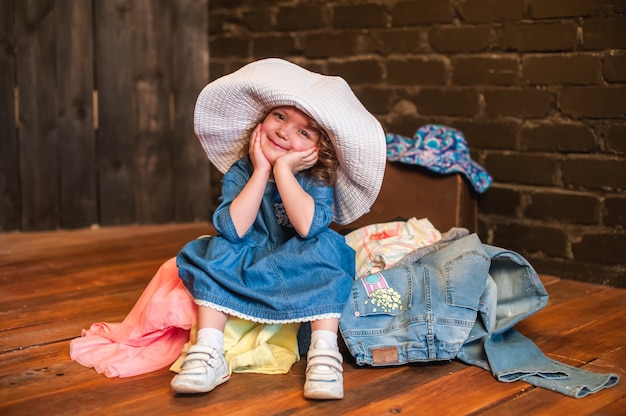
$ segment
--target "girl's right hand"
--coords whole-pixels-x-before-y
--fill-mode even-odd
[[[252,133],[250,142],[249,151],[250,158],[255,171],[260,171],[271,172],[272,167],[270,163],[263,152],[261,145],[262,134],[261,129],[261,123],[255,127]]]

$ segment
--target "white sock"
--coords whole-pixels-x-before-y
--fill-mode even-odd
[[[325,341],[330,347],[334,349],[338,349],[338,340],[337,333],[332,331],[324,330],[316,330],[311,333],[311,348],[315,347],[317,340],[321,339]]]
[[[209,346],[215,348],[218,352],[223,352],[224,337],[224,333],[218,329],[212,328],[202,328],[198,330],[197,336],[197,340],[196,344],[205,346]]]

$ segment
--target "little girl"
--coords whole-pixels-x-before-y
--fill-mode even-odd
[[[178,275],[198,306],[198,333],[196,343],[189,348],[180,373],[173,378],[171,386],[178,393],[208,392],[229,379],[230,375],[223,349],[224,329],[229,316],[265,323],[311,322],[312,333],[308,352],[304,397],[316,399],[339,399],[343,397],[342,359],[337,342],[338,320],[350,292],[355,272],[354,252],[340,235],[329,228],[330,222],[349,223],[368,211],[380,190],[385,162],[385,138],[380,124],[361,104],[342,78],[316,74],[281,59],[266,59],[248,65],[207,85],[200,95],[195,112],[196,132],[210,160],[225,173],[220,203],[213,216],[213,225],[219,234],[189,242],[177,256]],[[242,146],[248,154],[240,158]]]

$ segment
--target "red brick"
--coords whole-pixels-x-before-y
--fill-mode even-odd
[[[454,11],[450,2],[437,0],[413,0],[409,1],[399,1],[391,6],[390,10],[392,26],[404,26],[418,24],[430,24],[438,22],[451,22],[454,17]]]
[[[577,26],[574,22],[568,21],[562,22],[540,23],[505,23],[502,30],[501,40],[502,48],[506,50],[515,50],[524,52],[535,51],[553,51],[572,50],[576,47],[577,41]]]
[[[484,51],[489,47],[491,31],[488,25],[480,26],[444,26],[431,29],[429,33],[429,42],[431,47],[435,50],[441,52],[473,52]]]
[[[500,182],[534,185],[553,185],[557,182],[558,162],[554,157],[533,154],[507,153],[494,153],[487,154],[484,163],[485,167],[492,175],[495,181]]]
[[[616,13],[626,13],[626,0],[614,0],[611,2],[613,6],[613,11]]]
[[[526,8],[526,0],[467,0],[458,4],[458,10],[463,20],[470,22],[491,22],[511,20],[516,20],[521,18],[525,12]]]
[[[213,81],[218,78],[229,73],[228,69],[226,64],[218,61],[214,59],[211,59],[209,65],[209,81]]]
[[[605,233],[587,234],[583,235],[581,241],[572,243],[572,252],[576,260],[589,261],[616,264],[626,264],[626,256],[624,250],[626,246],[626,234],[625,230],[617,231],[610,230]]]
[[[561,91],[560,98],[560,106],[563,113],[578,118],[621,118],[626,117],[626,87],[577,87],[565,88]]]
[[[375,114],[383,114],[389,111],[391,100],[391,96],[393,95],[393,91],[388,88],[361,86],[355,86],[353,89],[358,98],[369,111]]]
[[[224,30],[225,23],[228,19],[230,17],[230,13],[220,12],[212,10],[209,15],[209,34],[214,35],[223,34]]]
[[[471,148],[492,149],[514,149],[519,128],[518,123],[509,121],[480,121],[473,119],[468,121],[453,121],[452,126],[460,130],[464,134],[467,141]]]
[[[223,8],[239,8],[243,6],[247,3],[247,0],[211,0],[210,6],[212,10],[215,9],[217,10]]]
[[[579,224],[599,224],[601,205],[599,198],[588,194],[557,192],[539,192],[530,194],[530,202],[526,207],[523,213],[524,217],[548,222],[549,221],[563,222]]]
[[[557,276],[561,278],[582,281],[590,283],[618,287],[626,287],[626,280],[624,272],[624,268],[618,265],[607,265],[603,263],[595,263],[579,261],[575,259],[550,258],[540,253],[535,256],[531,254],[526,257],[537,271],[543,274]]]
[[[561,152],[590,152],[598,149],[598,145],[593,132],[587,125],[580,123],[561,124],[553,122],[541,123],[527,125],[522,129],[520,138],[521,148],[527,150]]]
[[[567,55],[536,55],[524,57],[522,62],[523,70],[523,79],[529,84],[577,84],[581,85],[594,84],[598,84],[602,81],[601,72],[601,62],[599,57],[594,55],[569,54]]]
[[[300,31],[310,29],[318,29],[327,26],[326,7],[322,5],[318,6],[299,5],[294,7],[281,7],[277,13],[276,22],[276,30],[295,30]]]
[[[612,197],[610,196],[605,199],[604,206],[605,204],[604,224],[608,226],[620,226],[626,229],[626,197]]]
[[[454,84],[467,85],[485,84],[494,85],[515,85],[519,83],[519,61],[517,56],[509,55],[478,55],[476,56],[464,56],[453,59],[453,65],[454,69],[453,80]]]
[[[342,57],[352,56],[357,48],[358,38],[357,34],[353,33],[336,32],[334,33],[314,33],[305,35],[302,40],[304,53],[306,57],[313,58]]]
[[[473,116],[477,114],[479,110],[479,97],[477,91],[470,89],[431,88],[424,88],[417,94],[416,101],[419,113],[423,115],[437,115],[460,116]]]
[[[251,5],[258,8],[271,8],[276,6],[276,0],[254,0],[252,1],[248,0],[241,6]],[[225,0],[228,5],[230,5],[230,0]],[[212,6],[214,0],[210,0],[211,6]],[[237,0],[237,2],[241,1],[242,0]],[[285,2],[288,3],[290,2]]]
[[[479,199],[478,211],[488,213],[491,215],[498,215],[510,217],[515,215],[516,211],[522,202],[523,192],[519,190],[498,184],[493,184]]]
[[[426,33],[424,29],[407,28],[405,29],[398,29],[376,30],[372,30],[372,37],[376,50],[383,55],[387,55],[396,53],[401,54],[408,54],[424,52],[427,50],[426,40]]]
[[[562,166],[562,175],[564,184],[577,188],[594,190],[617,191],[621,191],[626,189],[626,160],[602,157],[593,155],[585,157],[572,157],[563,161]]]
[[[284,56],[299,54],[300,52],[296,46],[295,40],[293,36],[288,34],[275,36],[261,36],[253,38],[253,54],[256,59],[267,57]]]
[[[248,37],[216,37],[210,41],[211,58],[242,57],[242,52],[247,53],[249,45],[251,39]]]
[[[326,66],[320,62],[305,61],[303,62],[298,63],[305,68],[313,72],[321,73],[325,73],[326,71]]]
[[[368,59],[359,59],[343,62],[332,62],[328,64],[328,72],[329,74],[342,76],[350,85],[354,85],[366,83],[375,84],[382,82],[383,72],[380,64],[376,60]]]
[[[490,90],[484,92],[485,105],[485,113],[489,116],[539,117],[544,117],[551,113],[553,109],[555,100],[552,92],[533,89],[501,89],[499,90]]]
[[[554,226],[542,226],[532,223],[529,224],[510,222],[505,224],[498,224],[493,227],[493,237],[492,244],[496,246],[508,248],[523,255],[530,253],[542,253],[545,255],[564,258],[567,254],[568,237],[565,231],[562,227]]]
[[[542,0],[532,2],[531,7],[531,16],[534,18],[547,18],[564,17],[585,16],[598,13],[602,10],[604,0]]]
[[[597,49],[626,48],[626,17],[620,16],[621,17],[600,18],[596,18],[584,21],[582,28],[583,46],[587,49]]]
[[[604,64],[603,73],[604,78],[607,82],[620,83],[626,83],[626,54],[619,54],[612,50],[609,55],[604,57],[603,64]]]
[[[358,4],[341,5],[333,6],[334,13],[332,21],[333,27],[337,29],[370,28],[376,28],[385,27],[387,20],[384,7],[378,4],[371,3],[367,4],[356,3]]]
[[[254,32],[261,32],[266,31],[268,27],[274,27],[274,13],[270,10],[264,9],[262,10],[251,10],[244,12],[242,16],[241,23],[248,29]]]
[[[393,117],[384,123],[387,131],[403,135],[407,137],[412,137],[420,126],[430,123],[435,123],[446,124],[431,116],[427,117],[422,117],[418,114],[409,114],[401,117]]]
[[[441,59],[416,58],[402,60],[396,59],[391,59],[387,61],[388,83],[392,84],[413,85],[444,84],[447,78],[447,66],[445,61]]]
[[[626,124],[612,124],[608,129],[606,133],[605,140],[606,146],[608,151],[624,154],[626,153]]]

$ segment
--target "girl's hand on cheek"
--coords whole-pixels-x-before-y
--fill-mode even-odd
[[[290,151],[277,159],[276,165],[281,164],[285,165],[293,174],[313,167],[317,163],[319,152],[317,147],[311,147],[313,148],[303,151]]]
[[[260,170],[271,171],[271,165],[263,152],[261,145],[262,140],[262,136],[261,125],[259,124],[253,131],[251,136],[249,152],[251,160],[253,166],[255,171]]]

